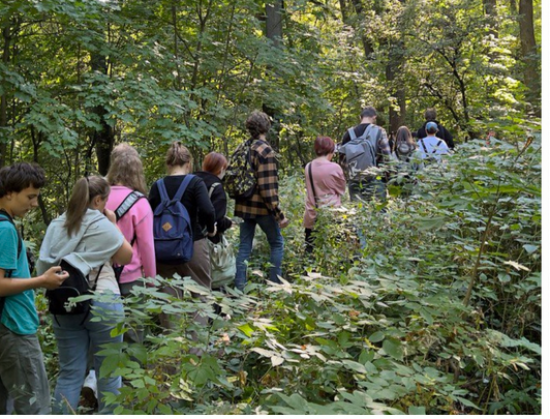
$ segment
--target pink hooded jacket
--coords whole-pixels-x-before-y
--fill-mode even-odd
[[[132,282],[140,278],[152,277],[156,277],[156,266],[153,233],[153,213],[148,201],[145,197],[137,201],[132,207],[117,223],[121,231],[130,244],[135,236],[136,239],[133,245],[133,254],[131,262],[125,266],[120,278],[120,283],[127,283]],[[115,211],[132,190],[128,187],[115,185],[111,187],[111,191],[105,207],[111,210]]]

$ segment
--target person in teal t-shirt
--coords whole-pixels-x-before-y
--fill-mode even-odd
[[[20,415],[50,414],[50,400],[49,385],[44,366],[42,352],[36,334],[39,322],[34,302],[34,289],[39,288],[54,289],[60,286],[68,276],[59,266],[52,267],[42,275],[31,279],[25,246],[14,224],[13,217],[22,217],[30,210],[38,205],[38,194],[45,181],[44,171],[37,165],[26,163],[19,163],[0,169],[0,414],[7,414],[8,398],[12,399],[15,412]]]

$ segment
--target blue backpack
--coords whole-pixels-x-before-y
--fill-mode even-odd
[[[173,198],[169,199],[163,179],[157,180],[157,185],[161,198],[161,202],[154,212],[153,233],[156,258],[157,262],[170,265],[177,265],[189,262],[193,255],[193,237],[190,216],[185,206],[181,203],[181,199],[186,189],[194,175],[186,175]]]

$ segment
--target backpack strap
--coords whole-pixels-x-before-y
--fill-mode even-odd
[[[187,174],[189,175],[186,175],[183,181],[180,185],[177,191],[172,200],[172,201],[176,202],[181,201],[182,198],[188,185],[195,176],[191,174]]]
[[[420,142],[424,150],[425,154],[428,154],[428,152],[424,142],[423,139],[420,139]]]
[[[161,197],[161,201],[165,203],[170,201],[170,199],[167,193],[167,191],[164,183],[164,179],[162,178],[157,181],[157,186]]]
[[[308,175],[310,182],[312,190],[314,197],[315,207],[317,208],[318,205],[316,192],[313,181],[312,175],[312,171],[311,166],[312,166],[312,162],[308,163]]]
[[[141,192],[133,190],[135,191],[130,192],[118,207],[115,211],[116,219],[117,222],[129,211],[138,200],[145,197]]]
[[[348,131],[348,133],[350,137],[350,141],[355,140],[357,137],[355,133],[355,129],[353,128],[349,128]]]
[[[220,182],[216,182],[212,184],[209,190],[209,198],[211,198],[213,192],[216,186],[221,185],[221,183]]]
[[[432,154],[435,154],[442,141],[440,139],[434,148],[434,151],[433,149]]]
[[[128,194],[115,211],[116,220],[118,224],[118,222],[133,206],[140,199],[146,197],[141,192],[133,190]],[[113,267],[115,274],[115,278],[119,284],[120,277],[125,265],[115,265],[114,263]],[[134,230],[134,235],[130,243],[132,248],[137,238]]]

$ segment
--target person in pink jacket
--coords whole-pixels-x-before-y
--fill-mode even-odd
[[[133,254],[131,262],[123,267],[119,280],[120,291],[123,297],[129,295],[134,286],[144,286],[144,278],[156,278],[156,267],[153,232],[153,213],[147,198],[147,192],[142,162],[135,148],[126,143],[121,143],[113,149],[111,154],[110,169],[106,177],[112,189],[105,207],[117,213],[117,224],[126,239],[132,244]],[[142,332],[138,332],[138,342],[143,340]]]
[[[346,182],[343,171],[339,164],[331,162],[333,156],[335,151],[335,143],[330,137],[320,136],[316,138],[314,145],[314,150],[317,157],[305,166],[305,171],[306,191],[307,193],[305,205],[304,220],[306,250],[309,254],[313,249],[313,239],[312,235],[316,217],[316,208],[327,206],[341,206],[341,196],[345,193],[346,187]]]

